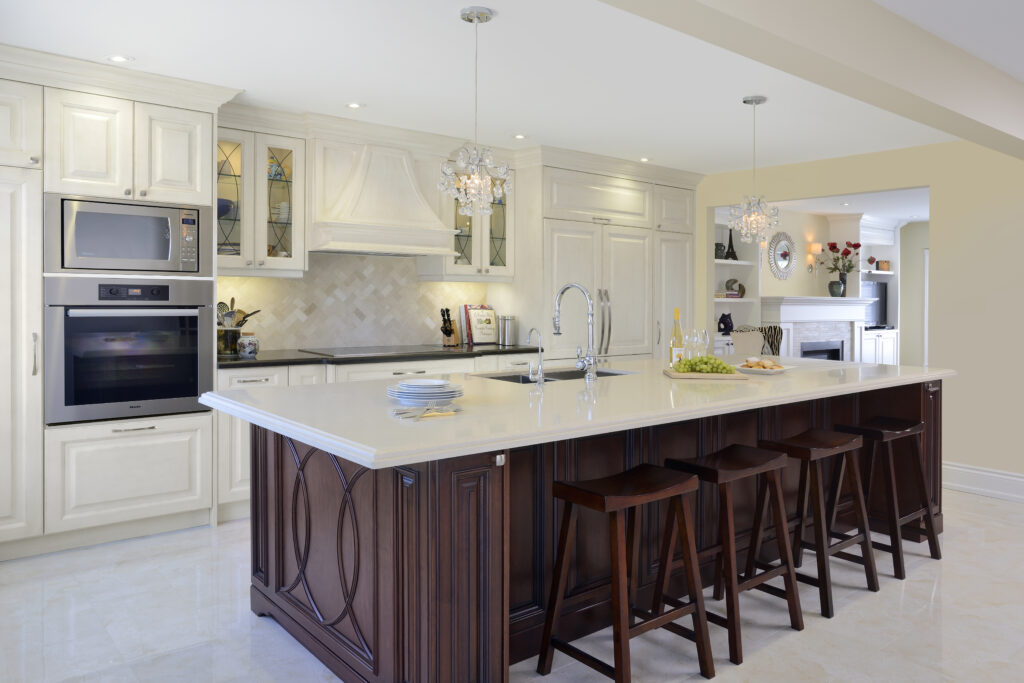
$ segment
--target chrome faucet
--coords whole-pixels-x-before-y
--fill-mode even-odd
[[[581,347],[577,346],[577,355],[576,368],[585,371],[585,379],[587,383],[592,383],[596,378],[596,359],[594,349],[594,302],[588,290],[583,286],[577,283],[568,283],[563,286],[555,296],[553,322],[554,334],[561,335],[560,324],[560,306],[562,295],[571,288],[576,288],[585,296],[588,310],[587,316],[588,334],[588,341],[587,354],[583,356]]]
[[[538,361],[535,375],[533,363],[529,364],[529,380],[541,385],[544,381],[543,364],[543,359],[542,354],[543,350],[542,333],[536,328],[531,328],[526,339],[526,343],[529,344],[535,332],[537,337]]]

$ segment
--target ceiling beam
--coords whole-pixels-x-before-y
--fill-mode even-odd
[[[601,0],[602,2],[912,120],[1024,160],[1024,83],[869,0]]]

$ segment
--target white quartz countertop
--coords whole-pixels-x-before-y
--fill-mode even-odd
[[[615,361],[610,367],[635,373],[598,378],[589,392],[583,379],[548,382],[539,390],[535,384],[514,384],[469,373],[439,374],[464,387],[465,395],[456,402],[463,410],[453,416],[412,421],[395,419],[390,413],[395,404],[385,396],[385,388],[396,380],[386,380],[286,387],[260,387],[209,392],[201,396],[200,403],[373,469],[382,468],[549,442],[870,390],[947,378],[956,374],[952,370],[784,358],[779,361],[792,368],[775,376],[750,376],[748,381],[672,380],[662,374],[664,364],[659,361]]]

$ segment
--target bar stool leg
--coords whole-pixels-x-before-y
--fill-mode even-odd
[[[563,512],[558,544],[558,554],[554,570],[554,574],[557,578],[555,586],[548,600],[548,608],[543,632],[541,649],[538,661],[537,672],[543,675],[549,674],[551,670],[554,651],[551,642],[560,613],[566,584],[569,565],[568,560],[576,525],[577,509],[572,503],[566,501],[563,505]]]
[[[627,683],[631,680],[629,646],[629,623],[628,614],[630,610],[628,595],[628,578],[626,574],[626,522],[621,511],[609,512],[609,525],[611,566],[613,638],[615,677],[616,683]]]
[[[636,508],[630,508],[626,511],[627,529],[626,545],[627,551],[627,571],[629,590],[629,605],[634,605],[638,589],[639,569],[640,564],[639,559],[640,511]],[[628,622],[631,629],[636,624],[636,618],[632,609],[628,609]]]
[[[766,513],[768,484],[763,475],[756,476],[757,494],[750,546],[748,550],[746,566],[744,576],[747,581],[754,576],[757,559],[760,553],[764,530]],[[782,536],[789,536],[784,530]]]
[[[787,522],[780,476],[777,470],[766,473],[772,487],[771,495],[775,526],[778,531],[776,535],[781,560],[788,568],[784,575],[784,582],[791,621],[791,627],[795,630],[803,630],[804,626],[799,598],[799,592],[788,535],[785,531]]]
[[[831,588],[830,569],[830,557],[828,551],[830,544],[826,527],[826,518],[821,460],[811,463],[811,482],[815,544],[815,552],[817,560],[818,575],[817,579],[822,615],[827,618],[833,617],[834,611]]]
[[[678,522],[678,533],[680,537],[685,559],[685,570],[687,587],[692,601],[696,603],[696,609],[692,616],[694,638],[697,648],[701,674],[706,678],[714,677],[715,671],[708,630],[701,583],[699,575],[699,564],[694,536],[688,531],[693,529],[690,507],[679,495],[671,500],[671,507],[675,509],[675,516]],[[671,561],[670,554],[667,561]]]
[[[724,598],[723,567],[724,558],[722,553],[719,553],[715,561],[715,572],[713,580],[713,599],[718,602]]]
[[[835,528],[842,491],[843,482],[846,477],[847,468],[847,464],[845,456],[838,458],[838,466],[834,468],[834,474],[830,498],[826,502],[828,506],[828,516],[827,533],[830,539],[833,528]]]
[[[853,450],[844,454],[844,459],[848,462],[847,473],[850,488],[853,492],[855,512],[858,520],[859,532],[864,538],[861,544],[863,561],[868,589],[874,592],[880,591],[872,544],[870,531],[857,454]]]
[[[934,511],[928,494],[925,474],[921,441],[921,434],[916,434],[913,439],[913,444],[916,474],[921,497],[921,503],[925,511],[924,520],[930,553],[932,559],[941,559],[941,552],[935,528]]]
[[[888,500],[888,514],[890,543],[895,575],[897,579],[905,579],[905,567],[899,519],[900,518],[893,450],[891,441],[885,443],[886,448],[885,457],[885,467],[884,476]]]
[[[726,594],[727,617],[730,660],[737,665],[742,663],[742,651],[740,625],[740,614],[738,596],[734,512],[731,483],[720,484],[720,528],[722,547],[722,563]]]
[[[794,567],[798,568],[802,566],[803,549],[803,532],[806,525],[806,517],[808,501],[808,488],[809,466],[809,462],[802,462],[800,466],[800,477],[797,502],[798,523],[793,535],[792,549],[794,556]]]
[[[655,586],[655,593],[653,599],[651,611],[653,615],[661,615],[664,603],[664,596],[667,594],[671,577],[671,570],[676,539],[678,533],[676,513],[676,506],[669,502],[664,529],[662,536],[662,543],[659,558],[659,566]]]

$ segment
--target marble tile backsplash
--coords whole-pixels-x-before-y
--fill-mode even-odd
[[[256,277],[218,277],[218,300],[226,302],[234,296],[237,307],[247,311],[260,310],[245,326],[245,330],[254,332],[265,349],[280,349],[345,346],[440,344],[440,307],[456,308],[464,303],[485,303],[487,285],[480,283],[443,283],[418,281],[415,258],[405,257],[310,253],[309,269],[301,279]]]

